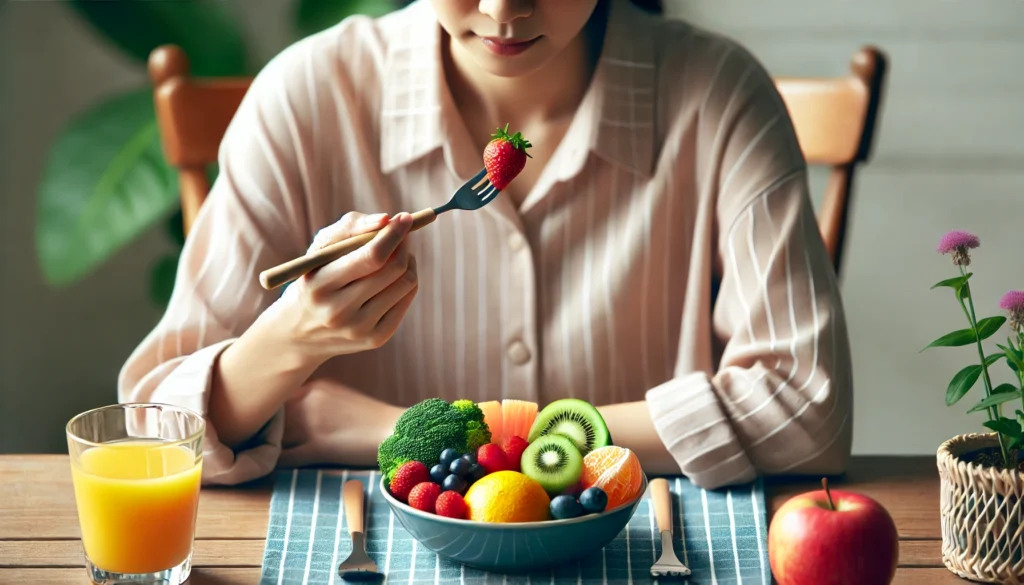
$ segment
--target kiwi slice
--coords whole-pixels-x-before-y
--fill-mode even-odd
[[[610,434],[603,418],[595,407],[583,400],[570,398],[555,401],[546,406],[537,416],[530,430],[528,442],[532,443],[542,436],[551,435],[561,435],[571,440],[583,456],[597,448],[612,445]]]
[[[572,441],[560,435],[546,435],[531,443],[523,453],[521,460],[522,473],[539,483],[550,495],[558,494],[579,481],[582,473],[583,465],[583,457]]]

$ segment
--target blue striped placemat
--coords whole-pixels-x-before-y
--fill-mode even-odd
[[[277,471],[270,509],[270,517],[263,561],[261,584],[342,583],[335,570],[351,549],[341,501],[342,484],[355,477],[367,484],[367,551],[390,581],[406,583],[510,584],[548,583],[559,584],[651,582],[650,569],[661,550],[649,497],[639,505],[627,528],[600,553],[585,561],[547,572],[528,575],[491,574],[440,558],[416,543],[391,514],[387,502],[380,493],[378,472],[326,470]],[[763,484],[760,479],[749,485],[711,491],[696,487],[685,478],[669,478],[675,503],[674,510],[676,553],[691,570],[690,584],[724,584],[741,583],[767,585],[772,581],[766,551],[767,531]]]

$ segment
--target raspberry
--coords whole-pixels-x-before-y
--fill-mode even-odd
[[[505,453],[499,445],[492,443],[481,445],[477,452],[477,463],[485,469],[489,473],[511,469],[508,458]]]
[[[509,465],[509,469],[515,471],[520,471],[522,455],[529,445],[527,441],[521,437],[516,435],[506,437],[501,446],[508,459]]]
[[[423,463],[416,461],[410,461],[400,466],[395,472],[389,486],[390,491],[395,497],[401,501],[406,502],[413,487],[420,483],[430,480],[429,471]]]
[[[418,510],[434,514],[436,501],[441,493],[441,486],[430,481],[426,481],[416,485],[410,492],[408,498],[409,505]]]
[[[466,519],[468,512],[468,507],[462,495],[454,491],[447,491],[442,493],[437,499],[435,504],[436,514],[445,517],[460,519]]]

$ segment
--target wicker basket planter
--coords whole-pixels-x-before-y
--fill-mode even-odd
[[[980,453],[994,448],[998,456],[998,444],[995,434],[967,434],[954,437],[941,445],[937,452],[937,463],[940,480],[940,502],[943,562],[950,571],[962,578],[989,583],[1024,584],[1024,476],[1019,469],[1006,469],[981,465],[972,461]]]

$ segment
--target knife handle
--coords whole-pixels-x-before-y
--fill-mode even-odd
[[[350,535],[364,532],[364,484],[359,480],[350,480],[345,483],[343,490],[343,499],[348,526]]]

